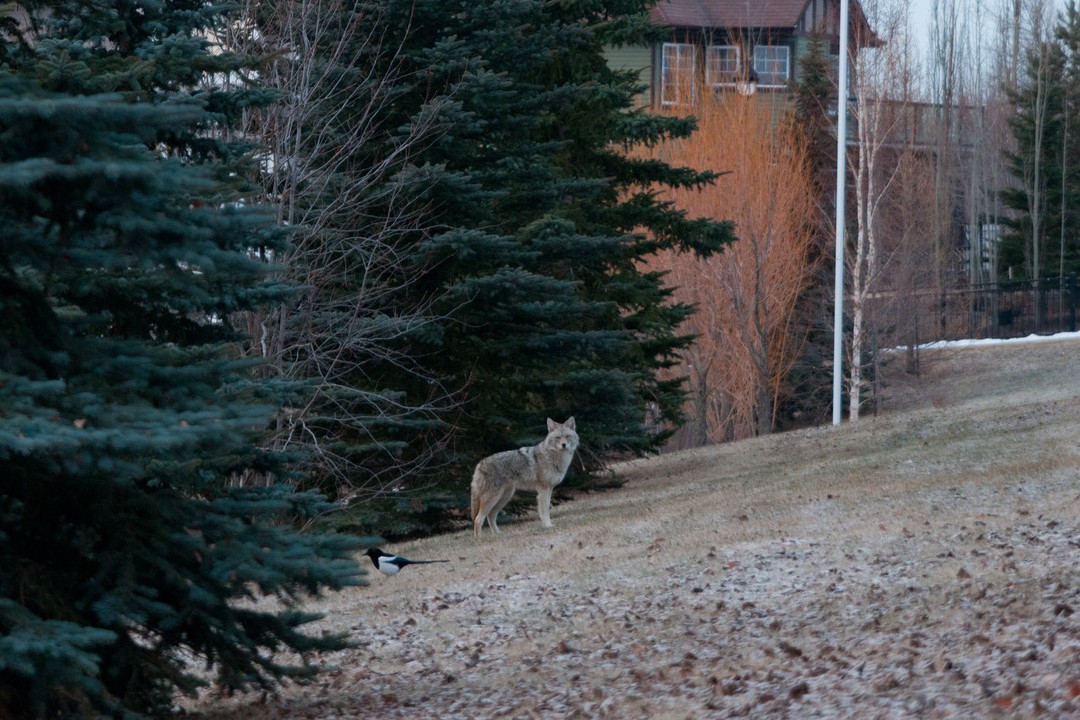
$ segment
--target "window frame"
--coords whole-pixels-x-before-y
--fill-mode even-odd
[[[752,67],[757,79],[758,87],[781,88],[786,87],[791,78],[790,60],[791,50],[788,45],[756,45],[753,54]],[[771,51],[782,51],[782,59],[778,57],[762,57],[762,50],[769,51],[764,54],[771,54]],[[774,64],[783,63],[782,73],[769,69]],[[764,67],[759,66],[760,61]],[[781,81],[776,81],[779,76]]]
[[[698,45],[693,43],[664,42],[661,47],[660,90],[660,100],[662,106],[667,107],[678,105],[692,104],[694,99],[696,81]],[[679,74],[688,70],[685,78],[689,83],[689,98],[683,98],[682,82],[669,82],[677,78]],[[676,61],[673,69],[669,64],[669,50],[674,50]]]
[[[706,82],[709,87],[728,87],[735,86],[743,70],[740,45],[728,44],[712,44],[705,47],[705,62]],[[721,58],[722,51],[728,51],[733,57]],[[727,65],[731,66],[720,70],[719,68]]]

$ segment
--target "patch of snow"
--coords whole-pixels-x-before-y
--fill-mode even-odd
[[[938,341],[919,345],[918,349],[927,350],[974,347],[983,347],[1018,344],[1051,342],[1080,339],[1080,331],[1076,332],[1065,332],[1047,335],[1032,334],[1024,337],[1014,338],[998,338],[964,339],[948,341]],[[898,346],[888,350],[895,352],[901,352],[907,350],[909,346]]]

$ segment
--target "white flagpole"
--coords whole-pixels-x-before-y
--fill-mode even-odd
[[[845,201],[848,74],[849,0],[841,0],[839,26],[839,70],[837,104],[837,144],[835,248],[833,375],[833,425],[840,425],[842,412],[843,307],[844,287],[844,233]]]

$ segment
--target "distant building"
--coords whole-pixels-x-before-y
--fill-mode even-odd
[[[654,106],[667,107],[692,104],[701,87],[715,91],[761,92],[774,94],[778,105],[783,105],[790,96],[791,83],[798,80],[798,58],[807,50],[810,40],[816,37],[829,43],[829,51],[835,62],[839,52],[839,0],[661,0],[649,12],[654,23],[671,28],[665,42],[649,47],[609,48],[608,61],[615,68],[637,70],[647,90],[641,101]],[[849,43],[854,47],[880,44],[858,1],[849,0]]]

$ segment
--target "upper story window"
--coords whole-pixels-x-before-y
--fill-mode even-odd
[[[706,83],[711,87],[719,85],[732,85],[738,80],[742,70],[740,63],[740,50],[738,46],[726,45],[713,45],[706,48]]]
[[[661,88],[661,101],[664,106],[683,104],[688,104],[693,101],[695,72],[696,68],[696,50],[695,45],[686,43],[664,43],[662,49]]]
[[[790,77],[789,62],[789,48],[785,46],[777,46],[757,45],[753,51],[753,69],[757,77],[758,85],[762,87],[785,87]]]

